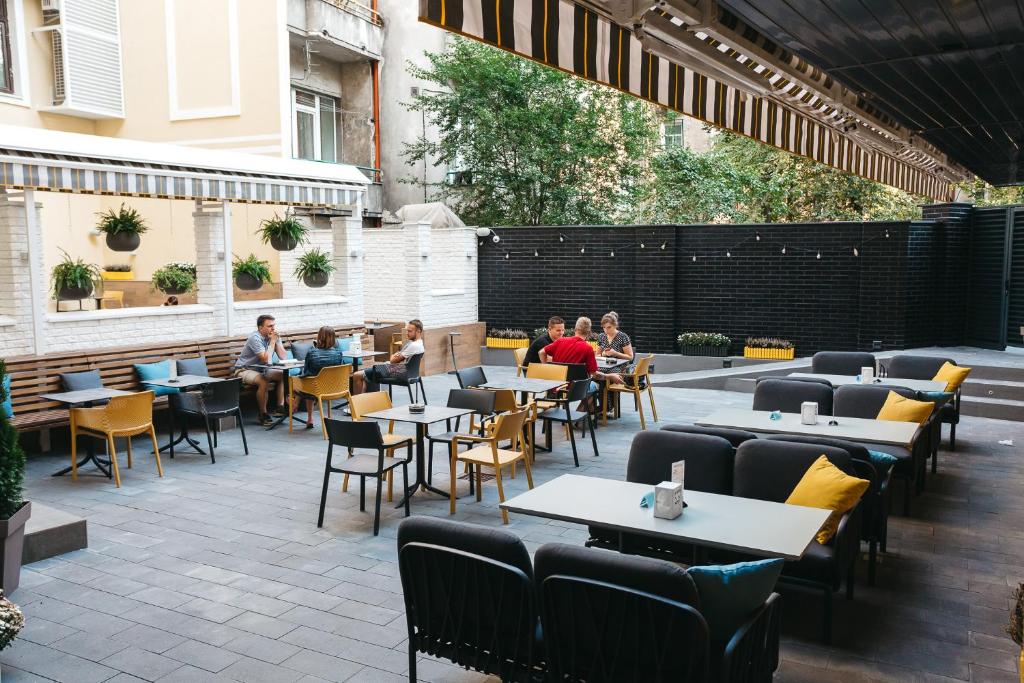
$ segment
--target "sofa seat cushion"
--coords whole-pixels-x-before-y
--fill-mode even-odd
[[[885,444],[870,444],[870,450],[890,455],[897,459],[892,469],[893,472],[908,476],[913,476],[913,456],[910,450],[902,446]]]
[[[783,576],[822,582],[835,586],[837,581],[836,570],[833,562],[835,550],[832,545],[824,545],[813,539],[801,559],[795,562],[787,562],[782,571]]]

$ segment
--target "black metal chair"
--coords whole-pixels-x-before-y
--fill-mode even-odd
[[[487,379],[482,367],[479,366],[469,367],[470,368],[457,369],[456,373],[456,377],[461,389],[468,389],[481,386],[487,383]]]
[[[230,416],[235,417],[243,442],[244,454],[249,454],[243,421],[240,408],[241,379],[236,378],[203,385],[200,390],[173,393],[168,395],[172,418],[175,422],[180,419],[186,424],[190,418],[199,418],[205,430],[212,464],[216,462],[214,449],[218,446],[217,436],[218,431],[211,428],[211,421]],[[174,441],[172,429],[172,437],[169,451],[170,457],[174,458]]]
[[[544,398],[545,402],[557,404],[538,414],[537,419],[544,421],[546,430],[546,447],[550,450],[552,446],[552,423],[567,425],[575,466],[579,467],[578,455],[574,427],[577,421],[583,420],[590,433],[593,448],[595,457],[599,455],[595,432],[595,422],[592,414],[589,410],[581,415],[576,416],[572,414],[574,404],[584,401],[587,397],[590,379],[571,382],[568,389],[564,395]]]
[[[484,419],[494,413],[496,393],[491,391],[475,389],[452,389],[449,393],[447,407],[465,409],[474,411],[469,417],[470,424],[467,431],[461,430],[461,416],[455,419],[454,430],[449,419],[446,425],[446,432],[439,434],[427,434],[428,446],[428,464],[427,475],[428,483],[432,482],[432,469],[435,443],[441,443],[449,447],[455,434],[476,431],[478,427],[482,427]],[[471,469],[469,478],[470,484],[470,493],[473,493],[473,478]],[[481,420],[479,426],[475,420],[478,415]],[[468,447],[472,447],[473,443],[463,442]],[[446,459],[450,459],[446,448]]]
[[[386,456],[386,452],[401,446],[403,442],[385,443],[377,421],[344,421],[328,418],[325,421],[329,444],[326,460],[323,486],[317,526],[322,528],[330,475],[334,473],[359,476],[360,485],[360,511],[365,511],[365,478],[371,477],[377,480],[373,534],[378,535],[383,481],[390,471],[401,466],[403,473],[403,492],[408,489],[408,465],[412,458],[413,437],[404,440],[407,451],[406,459]],[[333,465],[333,452],[335,445],[347,449],[349,457],[339,465]],[[376,450],[376,455],[353,454],[354,449]],[[409,496],[404,495],[405,517],[410,515]]]
[[[886,376],[896,378],[932,380],[946,362],[956,366],[956,361],[950,358],[902,354],[890,358],[885,365]],[[962,388],[958,387],[953,396],[952,401],[943,403],[939,409],[940,422],[951,426],[949,437],[951,451],[955,450],[956,428],[960,418]],[[937,457],[932,463],[933,473],[937,467]],[[939,443],[934,443],[933,455],[937,449]]]
[[[699,601],[695,584],[685,570],[668,562],[560,544],[545,544],[535,553],[535,573],[538,587],[548,681],[586,681],[590,683],[625,681],[702,681],[707,679],[709,668],[709,633],[707,623],[698,610]]]
[[[418,652],[445,659],[473,670],[498,676],[504,681],[526,682],[540,680],[543,676],[539,621],[530,557],[522,541],[513,533],[498,529],[427,517],[417,517],[401,521],[398,531],[398,558],[408,630],[409,681],[416,682],[416,656]]]
[[[876,359],[873,354],[866,352],[847,352],[823,351],[815,354],[812,358],[812,373],[820,374],[843,375],[853,376],[861,374],[861,368],[866,367],[877,368]]]
[[[404,377],[398,377],[382,378],[378,380],[378,384],[387,385],[389,396],[392,396],[392,386],[403,386],[407,388],[409,395],[410,402],[417,402],[422,394],[423,403],[427,404],[426,394],[420,374],[420,370],[423,354],[417,354],[410,357],[406,362],[406,371]],[[412,388],[415,384],[416,388],[416,392],[415,399]]]
[[[662,427],[661,430],[666,431],[683,433],[700,434],[720,437],[726,439],[735,448],[745,441],[758,438],[757,434],[745,430],[714,427],[705,427],[694,425],[670,424]]]
[[[802,402],[817,402],[819,415],[831,415],[833,411],[833,390],[830,384],[816,381],[808,382],[777,378],[766,377],[756,380],[752,409],[762,411],[778,410],[787,413],[800,413]]]

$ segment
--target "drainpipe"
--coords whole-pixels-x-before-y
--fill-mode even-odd
[[[381,142],[380,103],[379,80],[379,60],[371,62],[372,86],[373,112],[374,128],[374,149],[375,155],[374,164],[378,169],[382,169],[381,150]],[[376,16],[378,0],[372,0],[371,8]],[[380,171],[375,180],[380,183],[382,180]]]

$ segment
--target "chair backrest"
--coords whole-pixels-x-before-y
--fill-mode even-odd
[[[708,665],[708,626],[695,607],[699,604],[695,585],[686,571],[674,564],[648,558],[561,544],[545,544],[535,554],[535,572],[539,593],[546,660],[550,680],[593,681],[705,681]]]
[[[551,363],[531,363],[527,368],[526,377],[533,379],[558,380],[567,380],[568,367],[564,365],[558,365]]]
[[[743,430],[717,427],[705,427],[694,425],[670,424],[660,428],[664,431],[711,435],[720,437],[726,439],[735,448],[745,441],[758,438],[757,434]]]
[[[351,416],[354,421],[358,421],[362,420],[364,415],[373,412],[390,409],[392,405],[390,398],[386,392],[382,391],[352,395],[349,400],[349,407],[351,412]]]
[[[572,381],[589,378],[589,374],[586,369],[586,365],[579,363],[567,363],[555,362],[551,361],[548,365],[557,366],[564,366],[566,369],[566,380]]]
[[[815,354],[812,358],[812,372],[819,374],[848,375],[856,375],[861,374],[861,368],[866,367],[877,368],[876,359],[873,354],[865,352],[848,352],[822,351]]]
[[[379,423],[375,421],[344,421],[327,417],[324,421],[329,442],[332,446],[336,445],[341,447],[350,448],[379,449],[383,448],[383,441]]]
[[[473,387],[478,387],[487,383],[487,379],[482,367],[477,366],[457,370],[456,375],[460,388],[465,389]]]
[[[180,359],[176,361],[177,375],[184,375],[209,376],[205,355],[194,358]]]
[[[502,389],[491,392],[495,395],[494,412],[501,413],[518,410],[519,406],[517,402],[515,392],[509,389]]]
[[[653,353],[641,358],[636,362],[632,376],[637,377],[641,377],[649,375],[650,371],[650,365],[654,357]]]
[[[152,422],[153,413],[152,409],[155,395],[154,391],[144,391],[125,395],[112,397],[105,407],[107,424],[112,431],[126,430],[143,426]]]
[[[821,455],[825,455],[831,463],[847,474],[854,475],[854,470],[851,465],[851,457],[847,450],[820,445],[761,439],[744,442],[736,451],[733,479],[733,496],[780,502],[785,502],[808,469]]]
[[[567,400],[571,402],[581,401],[586,399],[591,380],[587,379],[580,379],[570,383],[566,395]]]
[[[202,390],[202,398],[207,412],[220,412],[237,409],[239,405],[239,400],[242,381],[239,377],[205,385]]]
[[[627,463],[626,481],[654,485],[671,479],[672,464],[681,460],[686,462],[685,485],[687,489],[726,495],[731,495],[735,450],[731,443],[721,437],[661,430],[639,432],[633,439]]]
[[[887,376],[899,378],[928,380],[932,380],[941,367],[947,362],[956,365],[955,361],[950,358],[904,354],[891,357],[885,364]]]
[[[317,392],[323,394],[330,394],[341,393],[349,390],[352,369],[352,365],[347,364],[322,367],[314,378]]]
[[[423,353],[418,353],[413,356],[409,356],[409,360],[405,361],[405,379],[410,380],[419,379],[420,375],[420,365],[423,361]]]
[[[517,366],[522,366],[525,361],[526,356],[528,352],[528,347],[522,347],[520,348],[513,349],[514,358]]]
[[[521,433],[527,416],[527,410],[519,410],[519,411],[501,414],[497,417],[493,433],[493,435],[498,441],[511,440],[513,449],[516,449],[518,443],[522,437]]]
[[[799,413],[803,402],[808,401],[818,403],[818,414],[829,415],[833,414],[833,389],[829,386],[815,382],[790,381],[785,379],[766,378],[756,383],[753,401],[753,410],[778,410],[788,413]]]
[[[486,390],[472,389],[452,389],[449,393],[447,407],[454,408],[472,410],[479,415],[491,415],[495,410],[495,392]]]
[[[398,558],[409,636],[410,648],[513,681],[528,679],[540,654],[535,649],[539,615],[533,585],[533,572],[528,552],[519,537],[508,531],[426,516],[404,518],[398,529]]]
[[[886,400],[890,390],[902,396],[916,400],[918,396],[917,392],[903,387],[893,387],[882,385],[861,385],[854,384],[837,387],[834,394],[834,415],[838,417],[850,417],[868,419],[875,419]]]

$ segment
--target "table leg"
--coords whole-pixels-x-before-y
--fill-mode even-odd
[[[110,464],[109,460],[102,460],[97,457],[94,440],[93,438],[87,436],[87,443],[86,454],[77,462],[76,466],[79,470],[86,464],[91,462],[108,478],[112,477],[111,473],[109,469]],[[72,471],[71,465],[52,474],[54,477],[66,475]]]
[[[282,380],[284,388],[284,394],[286,402],[290,400],[290,369],[286,368],[282,368]],[[288,413],[286,410],[282,415],[278,416],[270,425],[265,428],[266,432],[272,430],[283,423],[288,419]]]
[[[405,493],[405,495],[395,508],[404,507],[406,498],[410,498],[419,489],[431,492],[444,497],[449,496],[448,492],[439,489],[427,483],[425,474],[426,464],[425,439],[428,425],[420,423],[416,423],[416,439],[415,456],[416,458],[415,481],[411,483]]]

